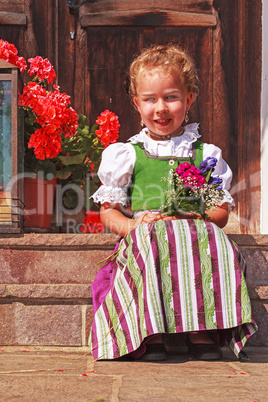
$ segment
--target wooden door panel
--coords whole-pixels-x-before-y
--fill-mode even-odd
[[[213,13],[213,0],[135,0],[135,2],[128,0],[101,0],[93,4],[86,3],[83,7],[83,13],[87,14],[92,13],[101,12],[105,12],[113,10],[121,11],[122,10],[127,10],[125,11],[136,9],[136,10],[140,9],[141,10],[145,8],[150,8],[150,7],[177,11],[201,13]]]
[[[25,7],[24,0],[0,0],[0,12],[15,13],[24,13],[25,11]]]
[[[203,13],[189,13],[165,9],[159,9],[149,7],[151,8],[117,11],[119,10],[100,12],[95,12],[83,15],[81,18],[81,26],[85,28],[89,26],[142,26],[146,27],[153,26],[153,27],[160,26],[200,26],[215,27],[217,22],[216,18],[213,14]]]
[[[88,70],[90,86],[88,95],[91,101],[91,109],[90,113],[92,123],[100,113],[106,109],[110,109],[119,116],[121,126],[120,131],[120,139],[125,140],[129,137],[131,132],[135,133],[138,129],[139,121],[130,101],[125,93],[123,84],[125,79],[128,66],[133,55],[139,51],[142,40],[142,30],[137,28],[113,28],[111,29],[99,28],[87,30],[88,46]]]

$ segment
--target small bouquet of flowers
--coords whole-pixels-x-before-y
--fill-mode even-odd
[[[199,169],[195,167],[191,158],[189,158],[190,163],[186,162],[179,165],[176,169],[172,170],[169,178],[162,178],[168,185],[169,188],[165,191],[165,203],[162,207],[161,212],[167,215],[173,216],[180,211],[200,214],[204,220],[207,215],[204,210],[211,210],[221,204],[224,196],[224,192],[221,185],[222,179],[217,176],[213,177],[212,173],[215,169],[217,163],[217,159],[213,157],[208,157],[200,164]]]

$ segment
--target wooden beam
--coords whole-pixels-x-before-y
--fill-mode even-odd
[[[81,16],[80,22],[82,27],[85,28],[93,26],[167,26],[200,27],[215,27],[217,24],[217,19],[215,15],[211,14],[203,13],[181,12],[172,10],[152,8],[146,8],[148,9],[121,11],[111,11],[87,14]]]
[[[0,59],[0,68],[8,69],[9,68],[18,69],[18,67],[13,64],[10,63],[4,60]]]
[[[26,14],[10,12],[0,12],[0,25],[7,25],[26,26],[27,24],[27,19]]]

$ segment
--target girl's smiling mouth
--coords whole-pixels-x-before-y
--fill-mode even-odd
[[[160,119],[154,120],[155,123],[159,125],[164,126],[168,124],[169,124],[169,123],[171,120],[171,118],[167,119]]]

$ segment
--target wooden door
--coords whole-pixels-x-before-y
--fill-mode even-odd
[[[86,113],[92,125],[100,112],[107,108],[118,114],[121,123],[120,140],[124,141],[140,130],[139,117],[125,93],[123,83],[127,69],[134,55],[143,48],[153,43],[165,43],[173,41],[187,49],[194,59],[199,71],[200,81],[200,96],[191,109],[190,121],[200,122],[200,130],[203,142],[211,142],[219,146],[223,151],[223,156],[232,168],[234,174],[232,191],[236,202],[236,208],[232,214],[232,231],[238,233],[258,233],[260,218],[260,99],[261,75],[261,0],[147,0],[96,0],[89,0],[74,12],[69,10],[65,0],[0,0],[0,37],[14,43],[25,58],[32,57],[38,54],[51,60],[58,74],[58,82],[63,90],[71,96],[72,104],[78,113]],[[83,0],[76,0],[76,5]]]
[[[154,8],[151,1],[135,1],[135,8],[131,2],[118,0],[114,1],[105,0],[92,4],[86,4],[80,11],[80,23],[82,28],[86,30],[87,36],[88,99],[90,99],[90,112],[92,120],[103,108],[109,108],[119,115],[121,126],[120,138],[124,141],[140,130],[139,117],[125,93],[123,84],[128,67],[135,54],[139,53],[141,49],[152,44],[162,44],[173,41],[187,49],[194,59],[200,72],[201,79],[200,92],[200,99],[206,99],[206,102],[198,101],[192,109],[191,117],[193,121],[202,121],[202,130],[207,133],[207,140],[212,141],[213,132],[212,125],[212,102],[207,100],[212,94],[213,48],[213,32],[217,23],[217,19],[213,12],[212,1],[188,1],[187,3],[157,0],[153,2]]]

